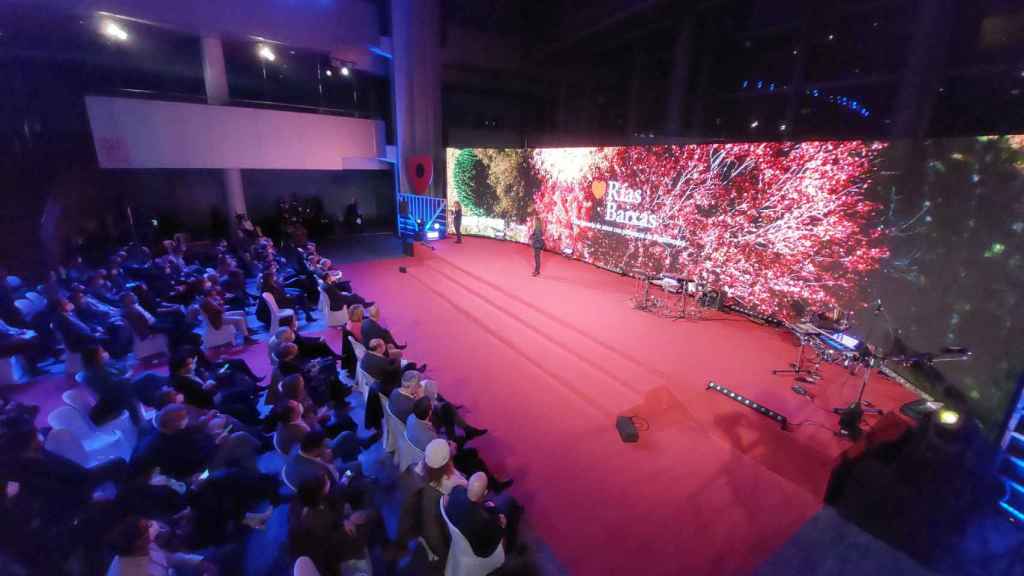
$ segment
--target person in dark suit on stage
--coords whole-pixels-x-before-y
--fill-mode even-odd
[[[462,243],[461,225],[462,221],[462,205],[457,201],[454,202],[452,211],[453,215],[453,224],[456,234],[456,243]]]
[[[545,246],[543,235],[543,227],[541,219],[539,217],[534,219],[534,227],[530,237],[530,244],[533,250],[535,266],[533,273],[533,276],[537,276],[540,274],[541,264],[541,252]]]

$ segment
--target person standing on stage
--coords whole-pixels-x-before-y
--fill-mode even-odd
[[[462,208],[460,203],[456,201],[453,206],[453,223],[456,233],[457,238],[455,243],[462,243],[461,225],[462,221]]]
[[[532,275],[537,277],[540,273],[541,261],[541,252],[545,246],[543,236],[543,228],[541,219],[537,216],[534,220],[534,227],[530,237],[530,243],[533,249],[535,267]]]

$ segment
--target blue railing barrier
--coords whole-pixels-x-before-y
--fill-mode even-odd
[[[432,240],[445,238],[447,234],[447,206],[445,198],[399,193],[396,204],[398,212],[397,216],[398,234],[404,238],[414,238],[422,240]]]

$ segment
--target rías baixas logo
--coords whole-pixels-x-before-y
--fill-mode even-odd
[[[638,190],[630,188],[624,184],[613,181],[594,180],[591,187],[594,197],[599,200],[604,199],[604,219],[608,221],[640,227],[653,228],[658,226],[658,217],[654,214],[635,210],[642,201],[642,193]]]

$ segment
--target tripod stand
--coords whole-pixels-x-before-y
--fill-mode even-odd
[[[860,425],[862,419],[865,414],[882,414],[882,410],[867,405],[863,398],[875,358],[868,355],[864,361],[864,374],[856,400],[847,407],[843,408],[834,408],[833,412],[839,416],[839,425],[840,429],[837,435],[855,440],[859,438],[862,432]]]
[[[776,369],[772,370],[772,375],[785,374],[791,374],[795,375],[796,379],[804,382],[813,383],[819,378],[813,369],[804,368],[804,349],[806,344],[804,336],[798,336],[800,343],[798,351],[798,358],[796,362],[790,364],[790,368],[784,369]]]

